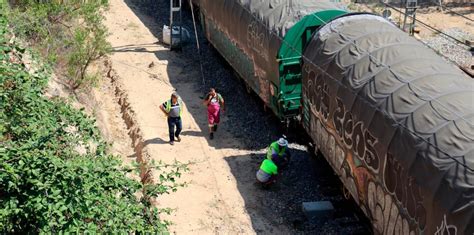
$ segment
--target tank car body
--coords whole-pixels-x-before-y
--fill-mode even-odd
[[[466,76],[460,69],[448,63],[434,52],[381,17],[367,14],[355,14],[341,17],[330,22],[317,31],[305,50],[303,62],[303,112],[305,128],[351,194],[373,223],[374,231],[381,234],[474,234],[474,81]]]

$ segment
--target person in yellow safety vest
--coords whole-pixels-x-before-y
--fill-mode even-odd
[[[278,173],[278,168],[276,164],[272,161],[268,159],[264,159],[264,160],[260,166],[260,167],[256,174],[257,181],[260,183],[264,186],[268,186],[276,181],[276,177]]]
[[[160,108],[167,117],[167,119],[169,130],[169,134],[170,144],[174,146],[175,136],[177,141],[178,142],[182,141],[181,140],[180,136],[179,136],[182,129],[182,122],[181,118],[183,107],[182,101],[178,94],[176,92],[172,93],[171,98],[163,103],[160,107]],[[176,125],[176,131],[174,131],[175,127]]]
[[[277,141],[273,142],[269,147],[267,151],[267,159],[271,160],[280,168],[286,167],[288,164],[291,156],[288,147],[288,141],[283,137]]]

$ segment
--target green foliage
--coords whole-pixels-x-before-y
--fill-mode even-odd
[[[159,213],[169,213],[169,209],[158,209],[151,205],[151,198],[174,191],[180,186],[175,180],[187,167],[178,163],[170,165],[159,163],[155,167],[161,174],[155,185],[149,182],[143,184],[126,176],[128,170],[122,169],[120,160],[106,153],[107,146],[102,140],[94,125],[94,121],[61,100],[49,100],[41,95],[47,84],[49,75],[45,69],[40,69],[32,74],[27,71],[21,59],[25,50],[10,40],[8,27],[4,16],[0,15],[0,233],[53,233],[64,232],[159,233],[165,232],[169,222],[160,220]]]
[[[68,79],[68,83],[72,89],[89,86],[95,82],[92,78],[98,79],[100,77],[92,76],[87,76],[86,71],[91,62],[110,52],[110,44],[105,40],[108,34],[104,25],[102,24],[103,18],[101,11],[107,7],[107,1],[82,1],[77,0],[69,1],[43,1],[21,0],[10,3],[12,7],[7,13],[10,22],[16,22],[11,26],[15,34],[25,39],[46,57],[49,63],[56,63],[56,70],[63,73]]]

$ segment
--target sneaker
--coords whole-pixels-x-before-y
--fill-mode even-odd
[[[217,125],[216,123],[213,127],[213,131],[216,132],[217,130]]]
[[[180,142],[181,142],[181,138],[177,136],[176,135],[177,140],[175,141]]]
[[[174,141],[170,141],[170,143],[169,141],[170,145],[174,145]]]
[[[211,132],[210,135],[210,136],[211,141],[214,137],[214,133]]]

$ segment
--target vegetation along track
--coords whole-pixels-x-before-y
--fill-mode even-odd
[[[176,184],[164,185],[177,175],[177,171],[170,174],[164,173],[163,180],[155,184],[148,182],[141,183],[127,176],[133,169],[122,165],[120,159],[109,152],[109,146],[100,135],[94,120],[60,97],[50,97],[45,95],[52,72],[47,63],[27,44],[12,33],[11,22],[3,13],[10,9],[2,3],[0,9],[0,106],[0,213],[0,233],[46,233],[92,231],[123,233],[136,232],[164,233],[167,229],[167,223],[160,219],[161,210],[151,206],[151,198],[175,188]],[[131,136],[137,144],[138,132],[132,132]],[[129,120],[128,125],[133,126]]]

